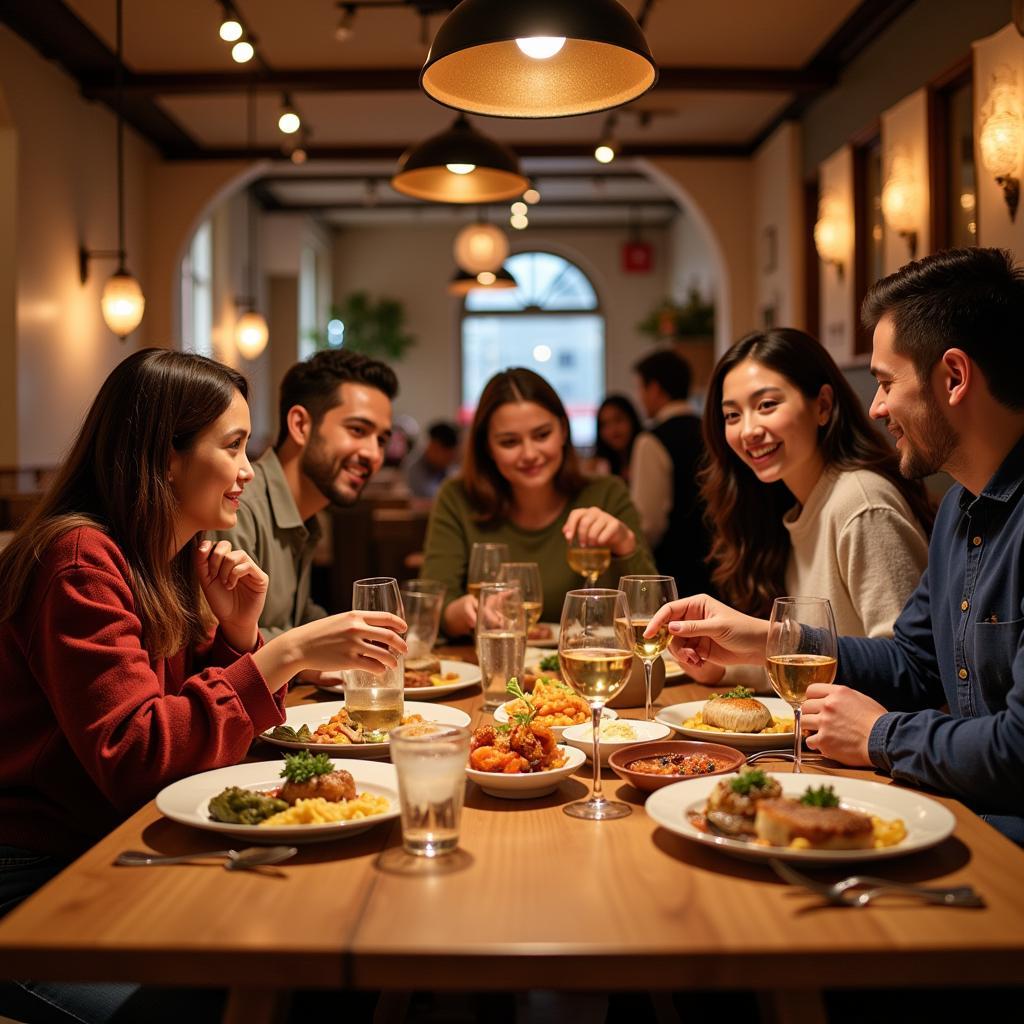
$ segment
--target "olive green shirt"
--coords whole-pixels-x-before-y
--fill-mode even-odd
[[[209,535],[214,539],[228,539],[235,547],[248,553],[269,576],[269,590],[258,625],[265,640],[295,626],[324,617],[328,613],[310,599],[312,558],[322,532],[315,516],[303,522],[275,451],[270,447],[253,466],[254,478],[242,492],[235,528]]]
[[[597,506],[624,522],[637,537],[637,548],[631,556],[613,559],[610,567],[599,581],[599,585],[616,587],[620,576],[626,574],[652,574],[656,572],[652,556],[641,531],[638,513],[631,501],[627,487],[620,478],[609,476],[589,481],[575,498],[570,500],[555,521],[540,530],[523,529],[508,521],[492,526],[479,523],[460,479],[448,480],[438,492],[428,526],[422,577],[442,581],[447,587],[445,605],[466,593],[467,574],[470,553],[473,543],[502,542],[508,545],[510,561],[536,562],[540,568],[543,590],[542,620],[559,622],[566,592],[584,586],[582,577],[569,568],[567,561],[567,543],[561,531],[572,509]]]

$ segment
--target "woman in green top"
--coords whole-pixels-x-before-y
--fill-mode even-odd
[[[579,468],[564,407],[551,385],[529,369],[515,368],[496,374],[485,387],[476,410],[461,476],[444,484],[437,497],[428,528],[423,576],[446,583],[447,595],[442,621],[446,634],[453,637],[471,633],[476,621],[476,598],[466,593],[468,561],[475,542],[505,542],[512,561],[533,561],[540,565],[544,594],[542,619],[558,621],[566,591],[583,586],[582,578],[567,565],[568,542],[610,548],[614,560],[598,584],[615,587],[621,574],[655,572],[653,560],[641,533],[638,514],[622,481],[616,476],[587,481]]]

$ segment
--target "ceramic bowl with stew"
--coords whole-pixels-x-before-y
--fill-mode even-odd
[[[638,790],[650,792],[682,780],[734,772],[745,763],[745,755],[735,748],[713,743],[693,741],[668,740],[625,747],[614,751],[609,758],[609,765],[618,776]]]

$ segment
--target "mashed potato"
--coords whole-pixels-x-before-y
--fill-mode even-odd
[[[390,806],[390,801],[385,797],[364,792],[351,800],[335,802],[328,801],[320,797],[311,799],[300,799],[291,807],[270,817],[259,823],[260,827],[274,827],[342,822],[368,817],[386,812]]]

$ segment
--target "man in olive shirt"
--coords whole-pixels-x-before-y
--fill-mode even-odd
[[[283,379],[280,391],[280,423],[278,441],[253,465],[254,477],[242,494],[235,528],[218,535],[251,555],[270,578],[269,590],[259,625],[266,640],[283,631],[328,614],[310,598],[312,556],[321,534],[316,514],[331,504],[343,507],[355,503],[369,478],[381,467],[392,427],[391,402],[399,390],[394,372],[384,364],[354,352],[329,349],[291,367]]]

